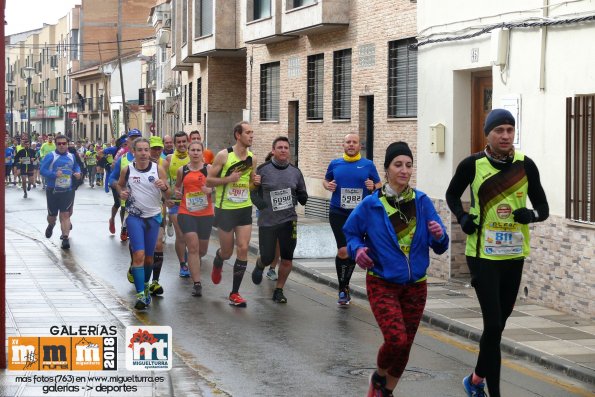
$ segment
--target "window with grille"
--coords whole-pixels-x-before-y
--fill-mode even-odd
[[[202,82],[200,77],[196,81],[197,101],[197,112],[196,116],[198,124],[199,123],[201,123],[201,114],[202,108],[201,110],[202,100]]]
[[[260,121],[279,121],[280,96],[280,62],[261,64],[260,83]]]
[[[188,85],[188,110],[187,108],[188,116],[188,123],[191,124],[192,124],[192,105],[193,101],[192,97],[193,93],[193,84],[191,81]]]
[[[308,56],[307,77],[307,120],[323,120],[323,100],[324,66],[324,54],[318,54],[316,55]]]
[[[195,0],[195,38],[211,35],[213,32],[213,0]]]
[[[254,0],[253,5],[253,20],[256,20],[271,17],[271,0]]]
[[[388,99],[388,117],[394,118],[417,117],[417,51],[409,50],[409,45],[416,43],[416,39],[407,39],[389,42]]]
[[[352,49],[347,49],[334,52],[333,67],[333,119],[339,120],[342,119],[349,120],[351,117],[351,85],[352,63]]]
[[[595,100],[595,95],[582,95],[567,99],[566,109],[566,218],[580,222],[595,224]]]

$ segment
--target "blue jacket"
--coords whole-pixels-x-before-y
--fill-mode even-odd
[[[121,157],[112,165],[112,170],[109,176],[108,181],[109,186],[112,187],[118,182],[120,175],[122,159],[122,157]],[[132,153],[128,152],[124,155],[126,155],[129,162],[130,163],[134,162],[134,157]]]
[[[73,184],[72,174],[81,172],[80,167],[72,153],[68,152],[62,154],[57,151],[54,151],[45,156],[42,161],[40,167],[40,171],[41,175],[47,178],[47,186],[51,188],[55,188],[56,172],[61,168],[63,173],[71,175],[71,188],[73,188]]]
[[[442,254],[448,249],[449,239],[445,228],[432,203],[425,193],[415,189],[416,221],[417,226],[410,249],[409,258],[401,251],[396,234],[383,205],[379,199],[378,191],[367,197],[354,209],[344,225],[343,230],[347,240],[347,247],[350,257],[355,259],[358,248],[369,247],[368,254],[374,263],[373,272],[387,281],[399,284],[405,284],[414,282],[425,276],[429,263],[429,247],[437,254]],[[433,238],[427,227],[427,223],[433,219],[441,225],[444,233],[442,238],[438,241]]]

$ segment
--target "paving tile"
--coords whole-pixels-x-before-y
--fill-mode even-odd
[[[553,355],[564,355],[568,356],[577,355],[585,355],[585,347],[566,341],[560,340],[555,340],[553,341],[529,341],[521,342],[521,344],[528,346],[540,351]]]
[[[525,317],[521,317],[511,318],[507,321],[507,325],[513,323],[519,326],[533,329],[538,328],[542,328],[555,327],[559,325],[558,323],[546,319],[530,316]]]
[[[427,301],[425,309],[428,310],[434,311],[434,309],[447,308],[458,308],[458,306],[450,302],[449,302],[442,300],[434,299],[432,299]]]
[[[594,348],[595,350],[595,338],[592,338],[588,339],[579,339],[573,340],[573,342],[587,347]]]
[[[567,355],[564,354],[559,356],[570,361],[582,364],[588,364],[587,366],[591,368],[595,368],[595,354],[587,354]]]
[[[441,314],[447,317],[455,319],[466,318],[481,318],[481,313],[470,310],[463,309],[459,308],[444,308],[442,309],[434,309],[433,311],[439,314]]]
[[[574,328],[581,331],[595,335],[595,324],[593,325],[586,326],[582,326],[572,327]]]

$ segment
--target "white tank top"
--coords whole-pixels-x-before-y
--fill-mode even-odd
[[[126,208],[129,214],[135,216],[143,218],[149,218],[157,215],[161,213],[161,191],[154,183],[159,179],[158,172],[158,166],[154,163],[150,161],[150,167],[148,171],[141,172],[135,168],[135,163],[129,164],[129,173],[127,181],[127,186],[130,193],[128,200],[126,202]]]

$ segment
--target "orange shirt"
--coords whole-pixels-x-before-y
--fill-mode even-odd
[[[212,164],[214,160],[214,155],[212,151],[208,149],[204,149],[203,154],[203,158],[205,163],[208,164],[212,165]]]
[[[206,194],[202,192],[202,187],[206,186],[206,166],[202,170],[190,171],[186,164],[183,168],[183,196],[180,203],[179,214],[184,214],[194,216],[212,216],[214,213],[211,194]]]

